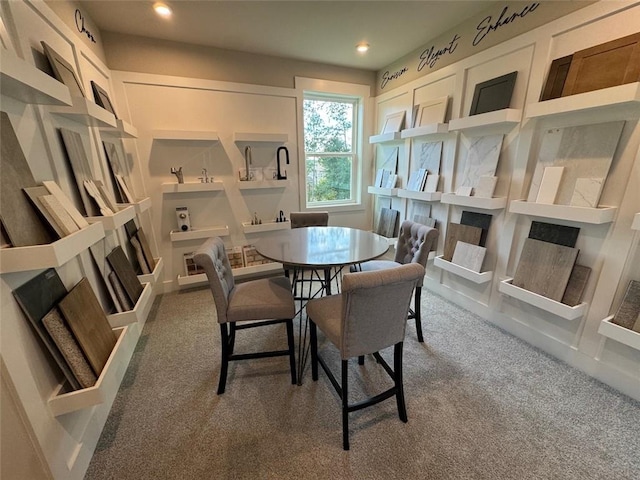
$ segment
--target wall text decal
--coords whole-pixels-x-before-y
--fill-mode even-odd
[[[476,47],[487,35],[498,30],[499,28],[509,24],[520,18],[524,18],[528,14],[533,12],[541,5],[537,2],[533,2],[525,6],[521,11],[512,13],[511,15],[507,15],[509,7],[505,6],[497,20],[494,22],[491,15],[485,16],[476,28],[477,33],[472,43]]]
[[[80,33],[84,33],[92,43],[97,43],[94,36],[85,26],[85,20],[82,14],[79,9],[75,9],[75,24],[77,29]]]
[[[417,71],[421,71],[427,64],[431,69],[435,66],[437,61],[445,54],[452,54],[456,49],[458,45],[458,41],[461,37],[456,33],[453,38],[448,45],[435,51],[435,46],[433,45],[429,48],[425,49],[420,55],[420,60],[418,64]]]

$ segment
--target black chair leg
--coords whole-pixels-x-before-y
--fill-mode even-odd
[[[221,338],[221,361],[219,381],[217,393],[219,395],[223,394],[225,390],[227,374],[228,368],[229,358],[231,354],[229,350],[229,337],[228,328],[227,324],[222,323],[224,324],[220,324]]]
[[[286,323],[287,334],[289,355],[290,362],[291,376],[291,383],[296,385],[297,381],[295,355],[294,335],[293,328],[293,320],[289,319]]]
[[[349,442],[349,435],[348,412],[348,364],[347,360],[342,360],[342,371],[341,386],[342,390],[341,394],[342,400],[342,413],[343,435],[343,449],[348,451],[350,447]]]
[[[312,373],[312,380],[317,382],[318,378],[318,357],[317,334],[317,328],[314,322],[309,318],[310,336],[311,359]]]
[[[421,324],[421,287],[416,287],[415,291],[414,302],[414,310],[416,327],[417,337],[419,342],[422,343],[424,342]]]
[[[403,342],[400,342],[394,345],[394,379],[395,385],[397,406],[400,419],[405,423],[408,421],[403,388],[402,365]]]
[[[364,355],[360,355],[362,356],[358,356],[358,364],[360,365],[364,365],[365,361],[365,359]]]
[[[235,343],[236,333],[236,324],[231,322],[230,327],[230,331],[228,343],[229,345],[228,355],[230,356],[233,355]]]

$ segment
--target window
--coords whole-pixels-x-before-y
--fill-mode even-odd
[[[306,190],[306,207],[353,204],[358,201],[357,180],[359,176],[358,145],[358,134],[360,103],[359,97],[349,97],[311,92],[304,92],[303,108]]]

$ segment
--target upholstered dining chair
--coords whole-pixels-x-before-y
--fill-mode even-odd
[[[400,419],[406,423],[407,419],[402,376],[402,354],[406,325],[406,318],[414,288],[425,272],[424,267],[416,262],[379,271],[347,273],[342,277],[342,293],[310,300],[306,307],[310,325],[312,377],[315,382],[318,378],[318,363],[320,364],[341,399],[342,407],[343,449],[349,451],[349,427],[348,414],[395,396]],[[348,358],[363,356],[372,353],[394,382],[392,387],[377,395],[353,404],[348,403]],[[325,361],[318,353],[318,327],[339,350],[341,359],[341,383],[337,381]],[[394,369],[388,365],[378,351],[394,345]]]
[[[368,271],[381,270],[396,267],[400,264],[417,263],[426,268],[429,252],[436,249],[439,230],[406,219],[401,226],[395,249],[394,260],[373,260],[351,267],[351,271]],[[409,309],[408,319],[415,319],[418,342],[424,342],[421,324],[421,292],[424,278],[421,278],[416,285],[413,310]]]
[[[194,262],[205,270],[214,301],[221,334],[221,365],[217,394],[222,394],[225,390],[229,362],[241,360],[280,356],[289,356],[292,384],[296,383],[293,325],[295,310],[290,281],[283,276],[252,280],[236,285],[223,241],[218,236],[206,240],[194,254]],[[281,323],[286,323],[287,341],[287,349],[238,354],[234,353],[235,336],[238,330],[256,328]]]

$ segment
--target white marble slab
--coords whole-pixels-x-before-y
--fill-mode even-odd
[[[503,134],[478,137],[473,137],[469,139],[469,145],[467,151],[467,155],[460,185],[467,187],[475,187],[480,177],[485,175],[494,176],[496,171],[503,140]]]
[[[424,189],[425,192],[436,192],[437,190],[439,180],[440,176],[436,174],[428,174],[426,178]]]
[[[431,216],[431,206],[429,203],[421,202],[412,202],[413,207],[412,208],[412,213],[410,217],[413,221],[420,223],[425,224],[424,218],[425,220]]]
[[[546,130],[543,134],[537,157],[535,170],[532,179],[527,200],[529,202],[536,202],[543,175],[546,167],[553,166],[557,156],[562,138],[563,129],[558,128]]]
[[[549,204],[554,204],[564,170],[564,167],[552,167],[545,167],[536,199],[536,203]]]
[[[456,244],[456,245],[452,259],[452,263],[459,265],[475,272],[480,273],[486,253],[486,249],[487,248],[459,241]]]
[[[397,167],[399,150],[397,146],[389,150],[385,150],[382,163],[379,167],[380,168],[387,170],[393,173],[397,173]]]
[[[492,198],[494,193],[497,182],[498,177],[490,175],[482,175],[478,180],[477,184],[474,188],[473,193],[474,196],[484,198]]]
[[[589,207],[597,207],[604,183],[604,178],[596,178],[591,177],[587,178],[578,178],[576,179],[574,191],[571,200],[570,205],[574,206]]]
[[[431,143],[422,143],[419,148],[418,155],[418,168],[425,168],[429,174],[435,174],[439,175],[443,142],[433,142]]]
[[[456,190],[455,194],[459,196],[471,196],[472,192],[472,187],[470,186],[461,186]]]

